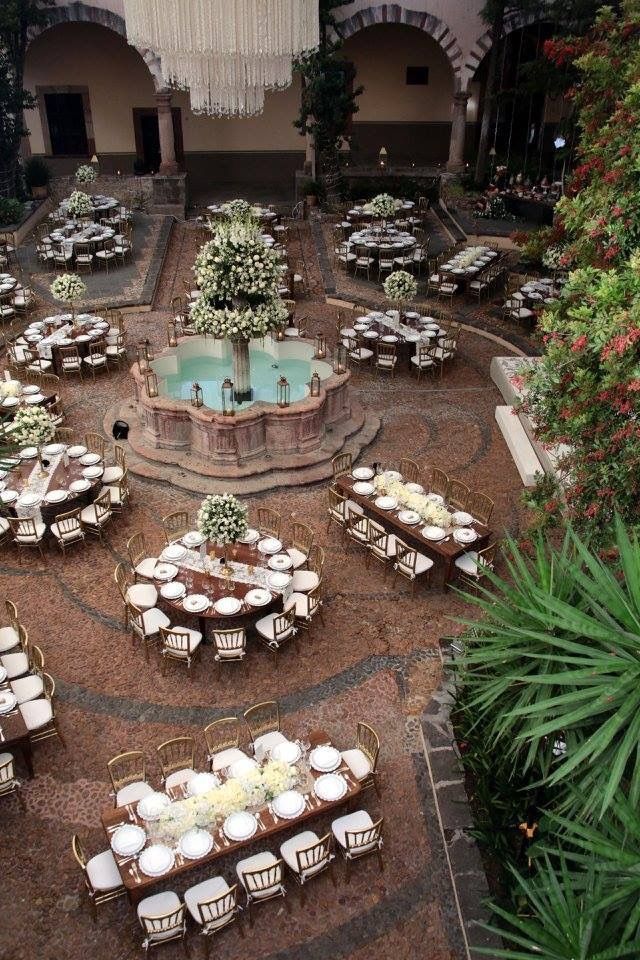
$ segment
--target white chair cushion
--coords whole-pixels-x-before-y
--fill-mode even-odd
[[[165,787],[169,788],[177,786],[188,781],[194,777],[196,772],[190,768],[185,768],[180,770],[179,770],[172,773],[166,778]]]
[[[19,704],[36,699],[42,695],[44,690],[44,686],[42,678],[38,675],[29,675],[11,682],[10,686],[17,699]]]
[[[395,366],[397,359],[396,357],[391,358],[383,357],[379,357],[376,362],[378,366],[391,368]]]
[[[84,357],[83,361],[93,366],[101,366],[106,364],[106,356],[103,354],[92,354],[94,355]]]
[[[312,590],[318,585],[319,581],[318,575],[312,571],[307,571],[299,570],[294,572],[292,580],[292,587],[294,592],[308,592]]]
[[[102,495],[105,491],[109,492],[112,506],[121,504],[121,499],[120,488],[117,486],[102,486],[100,492]]]
[[[21,676],[27,672],[29,668],[28,656],[22,651],[17,653],[9,654],[0,657],[0,663],[7,671],[7,675],[10,680]]]
[[[9,529],[9,524],[7,519],[3,517],[0,517],[0,534],[6,533]]]
[[[294,547],[295,548],[288,548],[286,552],[287,552],[293,561],[294,570],[304,565],[307,561],[307,555],[301,551]]]
[[[116,795],[116,806],[124,806],[130,803],[136,803],[145,797],[154,792],[153,787],[143,781],[136,781],[125,786],[118,791]]]
[[[148,610],[156,605],[158,594],[154,584],[141,583],[132,585],[128,588],[126,596],[129,601],[135,606],[142,611]]]
[[[178,911],[181,905],[178,895],[172,891],[167,891],[145,898],[138,904],[137,911],[138,917],[156,918],[170,915]],[[166,930],[159,930],[147,934],[150,942],[159,942],[175,936],[177,927],[172,927]]]
[[[36,521],[35,526],[36,532],[35,536],[30,534],[26,535],[18,534],[15,535],[15,539],[20,543],[28,543],[33,544],[41,540],[44,535],[46,530],[46,526],[44,523]]]
[[[120,356],[126,354],[126,348],[123,346],[119,346],[115,344],[109,344],[106,346],[105,353],[109,356]],[[119,476],[113,478],[111,479],[119,479]]]
[[[278,744],[284,742],[286,739],[280,731],[271,731],[256,738],[254,742],[254,750],[255,758],[260,762],[269,750]]]
[[[50,528],[56,539],[66,542],[70,542],[84,538],[84,534],[79,523],[70,528],[60,532],[59,524],[55,522],[51,524]]]
[[[19,709],[25,724],[29,730],[36,730],[44,726],[52,720],[53,714],[50,702],[45,698],[38,699],[29,701],[19,705]]]
[[[371,763],[364,753],[358,748],[354,748],[341,753],[342,759],[346,762],[356,779],[361,780],[368,776],[371,772]]]
[[[478,564],[481,568],[489,566],[483,558],[478,556],[477,551],[470,551],[455,559],[455,565],[458,569],[468,575],[479,577],[478,568]]]
[[[73,358],[63,358],[62,363],[62,368],[66,370],[70,369],[74,369],[76,370],[80,369],[80,360]]]
[[[269,614],[256,622],[255,627],[256,631],[262,636],[268,640],[272,641],[276,641],[275,630],[275,619],[280,614]],[[293,627],[291,627],[278,637],[278,641],[288,638],[293,632]]]
[[[264,851],[239,861],[236,867],[237,876],[242,884],[246,888],[244,881],[244,872],[252,872],[268,868],[277,862],[277,858],[269,851]],[[280,885],[276,884],[259,891],[252,890],[251,895],[257,899],[269,897],[279,889]]]
[[[119,466],[107,466],[103,473],[102,479],[104,484],[108,484],[116,482],[122,478],[123,474],[123,469]]]
[[[117,866],[111,850],[106,850],[101,853],[93,857],[87,862],[86,867],[88,877],[91,884],[96,891],[105,891],[122,886],[122,880]]]
[[[356,832],[373,827],[373,822],[368,812],[363,810],[359,810],[336,819],[332,823],[331,828],[335,838],[341,845],[346,848],[346,832]],[[367,849],[373,849],[376,845],[372,843],[358,849],[363,852]]]
[[[179,627],[180,632],[189,635],[189,645],[192,653],[194,652],[202,641],[202,634],[198,631],[181,626]],[[171,645],[170,649],[172,655],[186,658],[189,654],[187,649],[181,650]]]
[[[327,862],[327,858],[323,859],[313,866],[299,871],[296,852],[311,847],[318,842],[319,838],[313,831],[306,830],[287,840],[281,845],[280,850],[281,857],[285,862],[295,873],[299,873],[302,880],[306,880],[323,869]]]
[[[83,509],[80,516],[83,523],[90,524],[95,526],[99,523],[100,526],[104,525],[109,519],[112,513],[103,513],[99,521],[97,515],[95,505],[91,504]]]
[[[170,620],[159,608],[154,607],[142,612],[142,619],[145,635],[153,635],[158,633],[160,627],[166,628],[170,626]]]
[[[5,626],[0,628],[0,652],[4,652],[10,650],[19,643],[19,634],[13,626]]]
[[[137,575],[144,577],[151,580],[157,563],[157,558],[153,557],[149,557],[144,559],[134,568]]]
[[[421,359],[419,355],[413,355],[410,359],[412,364],[418,367],[425,368],[430,367],[434,365],[434,361],[429,357],[422,357]]]
[[[212,772],[216,772],[229,766],[238,760],[246,759],[246,754],[238,748],[231,747],[214,754],[210,759]]]
[[[423,555],[418,553],[416,558],[415,573],[417,575],[424,573],[434,566],[434,561]],[[408,573],[413,573],[407,565],[401,563],[397,563],[402,569]]]
[[[295,616],[301,619],[309,617],[309,599],[306,593],[293,592],[289,598],[286,605],[287,610],[294,606],[295,606]]]
[[[201,919],[198,904],[215,899],[228,892],[229,886],[223,877],[219,876],[204,881],[186,890],[184,894],[184,900],[188,911],[197,923],[201,923]],[[205,921],[206,929],[213,929],[226,923],[228,919],[227,914],[218,920]]]
[[[386,552],[381,549],[371,541],[369,545],[370,550],[379,557],[393,558],[396,554],[396,539],[394,535],[388,535],[386,543]]]

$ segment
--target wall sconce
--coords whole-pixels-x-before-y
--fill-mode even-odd
[[[311,377],[310,384],[310,397],[319,397],[320,393],[320,386],[321,382],[320,377],[317,371],[314,371]]]
[[[190,401],[192,406],[198,408],[202,407],[204,403],[203,396],[203,392],[201,387],[198,382],[193,382],[191,388],[191,392]]]
[[[326,356],[326,341],[324,335],[321,333],[317,333],[315,339],[315,348],[314,359],[324,359]]]
[[[283,376],[277,381],[277,405],[282,408],[289,406],[290,402],[290,385],[286,378]]]
[[[156,375],[153,371],[150,370],[145,373],[145,385],[146,393],[149,398],[154,398],[158,397],[158,379]]]
[[[173,320],[168,322],[167,329],[167,338],[169,347],[177,347],[177,329],[175,320]]]
[[[386,149],[383,145],[379,152],[379,162],[381,169],[385,169],[387,165],[388,159],[388,154]]]
[[[136,351],[137,361],[140,373],[145,374],[150,369],[146,346],[143,341],[137,345]]]
[[[347,347],[342,343],[338,343],[334,354],[333,369],[336,374],[344,374],[347,369]]]
[[[222,408],[223,416],[234,416],[235,411],[234,404],[234,392],[233,383],[229,378],[225,378],[222,384],[221,390],[222,400]]]

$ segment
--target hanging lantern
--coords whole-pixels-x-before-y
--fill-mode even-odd
[[[338,343],[334,355],[333,369],[336,374],[344,374],[347,369],[347,347],[342,343]]]
[[[277,327],[275,338],[276,341],[281,342],[285,340],[285,330],[284,326]]]
[[[321,382],[320,377],[317,371],[314,371],[311,377],[310,384],[310,397],[319,397],[320,393],[320,386]]]
[[[154,359],[154,352],[150,341],[147,337],[143,342],[144,346],[144,350],[147,361],[150,361]]]
[[[321,333],[317,333],[315,339],[315,348],[314,359],[324,359],[326,356],[326,341],[324,335]]]
[[[168,346],[172,348],[177,346],[177,329],[175,320],[169,320],[167,327],[167,334]]]
[[[191,392],[190,401],[192,406],[199,408],[203,406],[204,402],[203,396],[203,392],[201,387],[198,382],[193,382],[191,388]]]
[[[145,385],[146,393],[149,398],[154,398],[158,397],[158,379],[156,374],[150,369],[145,375]]]
[[[222,408],[223,416],[233,416],[235,412],[234,403],[234,386],[230,378],[225,378],[222,384],[221,390],[222,398]]]
[[[289,406],[290,402],[290,385],[286,378],[283,376],[277,381],[277,405],[282,408]]]
[[[137,363],[141,374],[145,374],[149,369],[149,364],[146,347],[143,341],[141,342],[136,349]]]

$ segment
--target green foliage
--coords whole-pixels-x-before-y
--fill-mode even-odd
[[[24,206],[20,200],[15,198],[0,198],[0,227],[19,223],[22,217]]]
[[[316,197],[321,197],[323,193],[323,189],[322,184],[315,180],[309,179],[302,184],[301,190],[303,195],[315,196]]]
[[[49,184],[51,177],[51,172],[49,167],[43,160],[38,157],[30,157],[23,163],[23,171],[26,183],[29,188],[36,187],[44,187]]]
[[[358,178],[349,189],[349,198],[355,200],[361,199],[368,200],[381,193],[387,193],[395,197],[410,199],[417,203],[419,196],[425,196],[433,202],[438,200],[438,181],[433,179],[424,179],[404,178],[391,175],[383,177]]]

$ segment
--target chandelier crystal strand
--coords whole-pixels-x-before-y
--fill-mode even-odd
[[[130,44],[151,49],[161,58],[162,72],[167,83],[190,90],[193,111],[217,115],[252,115],[263,110],[265,90],[282,88],[291,84],[293,57],[318,45],[319,17],[317,0],[167,0],[124,0],[127,35]]]

